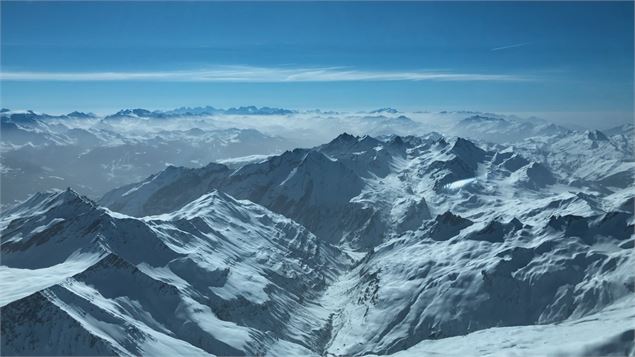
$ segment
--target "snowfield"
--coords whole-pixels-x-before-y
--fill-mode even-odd
[[[387,128],[420,128],[429,118],[425,112],[411,118],[391,109],[338,117],[342,123],[365,123],[375,135],[340,134],[325,144],[277,153],[254,153],[191,167],[171,165],[147,177],[112,190],[94,201],[72,189],[41,192],[3,211],[0,217],[2,263],[0,267],[1,347],[2,355],[73,355],[172,356],[177,355],[362,356],[569,356],[635,356],[634,165],[630,127],[614,131],[575,131],[540,122],[532,124],[507,117],[469,113],[443,113],[450,119],[436,128],[445,134],[394,135]],[[116,127],[140,121],[169,121],[217,116],[234,124],[252,115],[268,115],[278,124],[292,118],[300,123],[317,114],[246,107],[220,111],[213,108],[183,108],[171,112],[123,111],[108,118],[84,118]],[[66,141],[65,131],[50,128],[57,119],[39,119],[26,131],[48,135],[46,140]],[[460,129],[482,134],[485,141],[447,134]],[[250,128],[225,142],[264,135]]]

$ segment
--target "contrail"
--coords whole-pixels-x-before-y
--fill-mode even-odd
[[[520,43],[509,45],[498,47],[491,49],[491,51],[496,51],[513,48],[521,47],[529,44],[529,42],[522,42],[524,43]]]

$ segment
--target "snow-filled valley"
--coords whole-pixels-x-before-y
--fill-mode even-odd
[[[105,117],[78,113],[60,116],[4,111],[2,118],[2,193],[3,197],[0,283],[2,355],[86,355],[163,356],[186,355],[348,356],[497,355],[634,355],[635,297],[634,243],[635,167],[632,124],[608,130],[573,130],[538,120],[472,112],[404,113],[388,108],[369,112],[343,113],[248,107],[221,109],[206,107],[162,111],[126,110]]]

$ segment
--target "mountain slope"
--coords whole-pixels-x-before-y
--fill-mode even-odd
[[[519,153],[542,163],[567,182],[576,186],[586,187],[590,186],[597,190],[605,188],[628,188],[632,183],[635,176],[635,158],[633,157],[632,138],[628,139],[621,135],[609,137],[600,131],[595,130],[548,137],[542,137],[532,138],[518,144],[515,148]],[[594,158],[592,163],[587,162],[588,158]]]
[[[14,280],[0,285],[3,316],[11,316],[10,330],[3,331],[3,346],[16,353],[41,350],[51,354],[69,351],[70,335],[78,338],[77,351],[87,354],[112,353],[123,355],[380,355],[454,352],[478,345],[479,353],[515,353],[526,347],[539,352],[574,354],[633,353],[630,305],[635,287],[633,261],[635,194],[630,184],[616,186],[603,172],[604,168],[630,164],[628,151],[613,137],[599,132],[577,132],[529,140],[512,145],[489,144],[440,135],[371,137],[342,134],[330,142],[311,149],[297,149],[232,167],[214,163],[195,169],[172,166],[140,182],[111,191],[97,204],[70,191],[36,195],[24,204],[4,213],[0,222],[3,236],[0,275]],[[23,313],[32,306],[40,308],[71,332],[59,339],[56,326],[43,315]],[[29,326],[39,334],[27,344],[20,340],[19,326]],[[59,343],[43,346],[54,337]],[[587,159],[598,152],[597,162]]]
[[[634,260],[631,253],[633,225],[630,214],[613,212],[597,216],[578,217],[576,222],[553,228],[551,224],[532,226],[519,222],[531,220],[528,215],[520,215],[517,226],[497,221],[468,224],[458,219],[450,220],[457,228],[444,239],[430,236],[426,229],[408,232],[377,247],[364,258],[363,262],[331,288],[328,301],[335,301],[332,338],[326,350],[336,355],[390,354],[409,348],[426,339],[439,340],[493,327],[548,324],[577,319],[601,311],[615,302],[631,296],[635,289],[635,281],[631,269]],[[575,231],[570,228],[572,224],[588,228]],[[625,219],[617,221],[609,217],[623,215]]]
[[[517,185],[535,191],[557,182],[548,169],[515,155],[516,163],[497,162],[496,152],[484,150],[470,141],[460,138],[446,140],[435,134],[422,137],[388,137],[380,139],[342,134],[329,143],[312,149],[298,149],[232,170],[221,165],[193,170],[170,168],[139,183],[122,187],[107,194],[100,200],[100,204],[129,215],[140,216],[165,212],[179,208],[202,193],[214,189],[219,189],[241,199],[248,199],[295,220],[304,225],[319,237],[331,243],[346,242],[359,249],[367,249],[380,243],[386,235],[416,228],[431,217],[429,201],[434,200],[441,211],[451,208],[450,204],[471,206],[478,193],[504,186],[510,190]],[[161,177],[171,177],[170,182],[161,183]],[[475,192],[466,198],[468,186]],[[476,184],[480,179],[488,185]],[[193,181],[192,175],[200,178]]]
[[[168,214],[137,219],[112,213],[69,191],[42,194],[15,209],[5,221],[2,246],[4,276],[21,280],[25,290],[47,275],[26,274],[24,269],[44,269],[48,266],[75,265],[77,269],[68,276],[50,276],[51,280],[34,291],[21,291],[3,299],[2,350],[20,354],[36,351],[54,354],[66,353],[139,355],[202,354],[207,353],[220,355],[263,354],[280,338],[298,351],[311,345],[311,338],[301,328],[307,322],[299,321],[294,325],[286,324],[291,312],[303,312],[302,303],[310,301],[348,260],[333,248],[321,243],[303,227],[250,202],[236,200],[219,192],[208,193],[178,211]],[[61,327],[67,329],[49,349],[42,349]],[[34,331],[27,345],[20,338],[24,334],[16,326]],[[84,347],[73,349],[75,336],[83,336]],[[20,311],[38,308],[41,312],[26,315]],[[42,329],[43,317],[53,325]],[[77,267],[77,259],[83,260],[84,266]]]

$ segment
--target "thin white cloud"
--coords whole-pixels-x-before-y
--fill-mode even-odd
[[[325,82],[348,81],[524,81],[532,79],[525,76],[510,74],[461,73],[438,71],[380,71],[356,70],[338,67],[314,68],[286,68],[239,66],[221,66],[205,69],[181,71],[101,72],[44,72],[22,71],[8,71],[0,72],[0,80],[7,81],[152,81],[175,82],[261,82],[265,83],[288,82]]]
[[[521,43],[518,43],[504,46],[493,48],[492,47],[491,51],[496,51],[508,49],[520,47],[525,46],[529,44],[529,42],[525,42]]]

